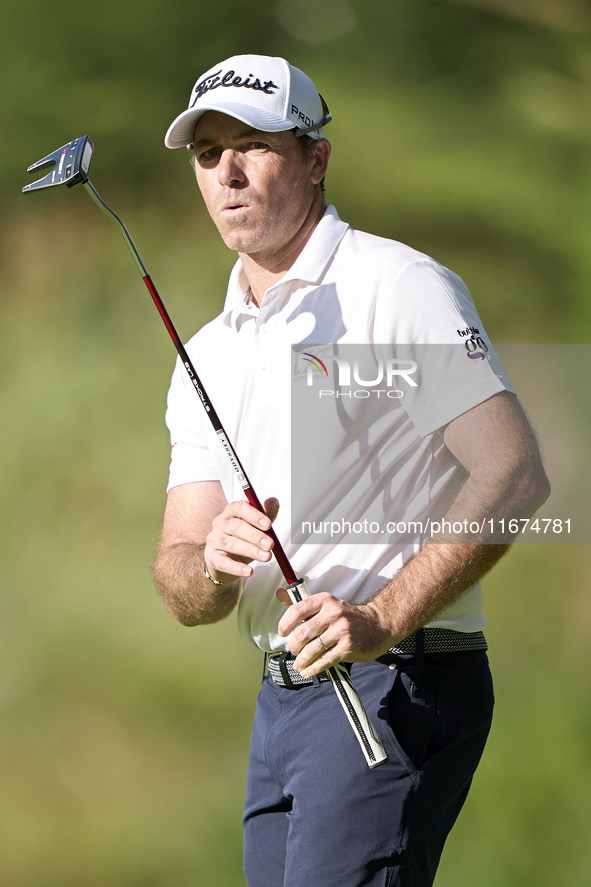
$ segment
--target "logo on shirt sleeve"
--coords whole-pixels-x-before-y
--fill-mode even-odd
[[[482,359],[480,360],[488,359],[488,346],[480,335],[479,328],[467,327],[462,330],[457,330],[458,335],[462,338],[465,338],[464,346],[465,346],[468,358],[473,360]]]

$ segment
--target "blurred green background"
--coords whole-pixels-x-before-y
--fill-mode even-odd
[[[124,218],[184,339],[220,310],[233,255],[221,245],[193,186],[186,151],[167,152],[162,139],[171,120],[184,108],[196,76],[221,59],[240,51],[283,55],[312,76],[333,112],[328,197],[353,226],[408,242],[459,272],[471,289],[493,342],[588,343],[591,330],[591,178],[591,10],[586,0],[287,0],[188,4],[174,0],[104,0],[99,4],[2,1],[0,320],[1,497],[0,520],[0,882],[8,887],[234,887],[242,884],[240,819],[249,733],[261,662],[256,652],[237,639],[233,618],[215,627],[187,630],[169,618],[151,585],[149,565],[165,497],[169,443],[162,416],[175,354],[118,233],[80,189],[20,195],[29,164],[85,132],[96,142],[92,178],[103,197]],[[520,546],[498,566],[484,584],[497,703],[493,733],[466,807],[446,847],[436,887],[580,887],[591,875],[591,614],[588,546]],[[236,650],[233,663],[219,651]]]

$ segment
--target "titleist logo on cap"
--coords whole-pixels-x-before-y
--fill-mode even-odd
[[[232,69],[228,70],[224,75],[220,77],[221,69],[216,72],[208,76],[194,86],[194,90],[195,96],[189,107],[192,108],[197,101],[201,97],[211,90],[221,87],[242,87],[264,92],[272,96],[276,90],[280,87],[271,80],[261,82],[258,77],[251,81],[252,73],[243,79]]]

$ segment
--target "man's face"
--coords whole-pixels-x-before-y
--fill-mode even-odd
[[[216,112],[208,112],[197,123],[194,136],[196,178],[207,208],[224,241],[229,248],[254,257],[264,257],[276,255],[293,241],[304,224],[314,201],[315,187],[323,177],[314,158],[306,159],[293,132],[268,133],[255,130],[235,118]]]

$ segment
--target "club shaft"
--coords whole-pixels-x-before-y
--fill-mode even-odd
[[[250,504],[264,514],[264,510],[257,496],[228,440],[220,420],[212,405],[171,319],[148,273],[143,275],[144,282],[177,350],[180,358],[200,398],[213,427],[221,441],[240,479],[243,490]],[[327,672],[339,700],[349,720],[370,768],[377,767],[387,759],[387,755],[381,743],[345,668],[336,666],[328,669]],[[304,582],[298,579],[272,527],[268,532],[274,543],[273,552],[288,585],[290,595],[294,603],[303,600],[309,593]]]

